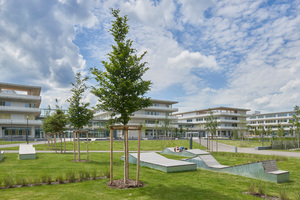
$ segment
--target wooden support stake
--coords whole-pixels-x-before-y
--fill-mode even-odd
[[[113,130],[111,126],[110,131],[110,184],[114,183],[113,182]]]
[[[75,137],[76,133],[77,132],[73,131],[73,140],[74,154],[74,162],[76,162],[76,146],[75,139],[76,135]]]
[[[56,138],[56,133],[54,133],[54,137],[55,149],[55,153],[57,153],[57,149]]]
[[[77,131],[77,135],[78,149],[78,160],[80,163],[80,135],[79,131]]]
[[[141,135],[141,131],[139,128],[138,133],[138,150],[137,165],[137,170],[136,185],[140,184],[139,183],[139,176],[140,162],[140,143]]]
[[[128,129],[126,129],[126,153],[127,157],[126,164],[126,171],[127,169],[126,173],[126,177],[127,179],[126,180],[130,179],[129,178],[129,153],[128,138]]]
[[[88,130],[86,134],[87,134],[87,161],[89,161],[89,147],[88,134]]]

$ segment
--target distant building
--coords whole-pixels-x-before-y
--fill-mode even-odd
[[[252,114],[247,118],[247,122],[250,128],[250,131],[255,131],[255,129],[260,129],[264,128],[266,132],[269,129],[271,129],[271,133],[275,134],[278,130],[278,124],[282,125],[285,131],[285,134],[288,134],[291,129],[294,128],[292,123],[289,122],[293,119],[293,115],[296,113],[293,111],[287,111],[285,112],[280,112],[266,113],[262,114],[259,112]]]
[[[41,111],[39,107],[41,102],[41,98],[40,94],[41,90],[41,87],[35,86],[20,85],[14,84],[4,83],[0,83],[0,138],[9,138],[13,139],[17,138],[26,139],[26,129],[28,132],[28,138],[42,137],[40,134],[40,129],[42,124],[42,120],[38,120]]]
[[[177,124],[179,128],[183,129],[186,133],[191,134],[194,136],[200,136],[204,137],[212,135],[208,133],[205,127],[206,119],[212,115],[217,122],[217,131],[216,135],[220,137],[228,137],[232,136],[232,132],[235,128],[239,133],[246,131],[246,125],[247,111],[251,111],[249,109],[245,109],[225,107],[217,107],[213,108],[179,113],[174,114],[175,117],[178,117],[178,121]],[[185,135],[186,138],[189,135]]]
[[[142,125],[146,128],[142,133],[141,137],[146,138],[160,138],[163,134],[164,129],[165,125],[165,122],[167,122],[168,128],[174,128],[173,121],[177,121],[177,117],[172,115],[173,112],[177,112],[179,108],[173,108],[174,103],[175,104],[179,102],[173,101],[163,100],[151,99],[152,105],[148,107],[135,112],[133,116],[130,117],[131,119],[127,125]],[[99,111],[94,116],[94,121],[99,120],[104,120],[108,121],[110,118],[111,112],[105,112]],[[138,131],[131,131],[127,134],[129,134],[129,139],[138,137]],[[122,137],[122,131],[117,131],[114,133],[115,137]]]

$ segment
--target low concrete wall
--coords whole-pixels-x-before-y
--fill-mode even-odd
[[[185,161],[196,163],[198,168],[214,171],[219,172],[223,172],[242,176],[273,182],[280,183],[289,181],[289,172],[278,174],[266,173],[262,162],[251,163],[247,164],[233,166],[229,166],[224,168],[215,168],[207,166],[205,162],[200,159],[202,158],[198,157],[193,157],[195,158],[186,159]]]

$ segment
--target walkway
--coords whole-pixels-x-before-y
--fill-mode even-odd
[[[280,156],[295,157],[300,157],[300,152],[290,152],[284,151],[266,150],[256,150],[253,148],[244,148],[238,147],[237,150],[238,153],[249,153],[253,154],[272,155]],[[218,142],[218,148],[215,141],[212,141],[213,145],[209,145],[212,146],[213,146],[213,151],[217,151],[217,147],[218,149],[218,151],[225,152],[234,152],[236,147]],[[199,143],[204,146],[207,147],[207,140],[201,139],[201,141],[199,141],[199,138],[193,138],[193,141]]]

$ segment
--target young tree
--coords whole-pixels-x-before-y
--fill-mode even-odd
[[[93,117],[93,112],[87,107],[91,104],[89,103],[83,103],[82,101],[83,97],[83,93],[87,90],[87,86],[85,84],[86,80],[87,82],[88,77],[85,77],[81,78],[81,74],[79,71],[76,75],[75,79],[75,83],[71,83],[73,87],[70,91],[74,94],[68,99],[67,98],[67,102],[69,102],[68,117],[70,122],[70,126],[74,127],[76,130],[78,134],[78,161],[80,161],[80,151],[79,134],[79,130],[81,129],[91,121]],[[74,144],[74,162],[76,161],[75,148],[75,141]],[[88,155],[88,147],[87,149],[87,157]]]
[[[43,126],[47,132],[51,132],[54,133],[55,150],[57,153],[56,142],[56,134],[62,132],[64,129],[67,123],[67,117],[62,109],[57,105],[56,106],[55,112],[53,112],[45,118]],[[57,100],[56,101],[57,103]]]
[[[126,38],[130,27],[127,24],[127,16],[121,17],[119,15],[120,10],[116,10],[112,9],[112,14],[116,20],[112,22],[112,27],[110,31],[114,38],[116,44],[112,45],[112,52],[108,53],[109,62],[101,61],[106,71],[99,70],[95,67],[91,69],[91,73],[95,76],[95,80],[99,83],[96,87],[92,87],[92,93],[98,97],[99,104],[96,104],[98,108],[112,113],[111,116],[115,123],[118,122],[126,126],[134,112],[151,105],[150,98],[146,98],[145,95],[150,89],[151,81],[146,81],[142,79],[143,76],[148,69],[146,66],[146,62],[141,62],[146,53],[145,51],[141,56],[136,56],[136,49],[132,48],[133,41]],[[128,177],[127,173],[124,173],[124,183],[126,184]],[[127,172],[128,167],[124,161],[124,172]],[[124,150],[128,145],[124,139]],[[125,160],[127,159],[127,155],[125,153]],[[123,129],[123,135],[125,132]]]
[[[216,133],[218,124],[215,117],[213,116],[213,112],[211,111],[209,112],[210,114],[206,119],[205,127],[207,131],[211,133],[212,139],[213,141],[213,138]],[[212,151],[213,149],[213,142],[212,144]]]
[[[290,123],[292,123],[295,129],[294,132],[295,137],[298,136],[298,148],[300,148],[300,110],[299,106],[296,105],[294,108],[295,113],[293,115],[293,120],[290,121]]]

